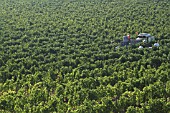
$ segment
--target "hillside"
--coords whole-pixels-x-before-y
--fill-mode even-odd
[[[0,0],[0,112],[9,113],[99,113],[166,113],[170,112],[170,0]],[[120,44],[119,42],[123,39],[123,35],[129,33],[134,40],[137,36],[136,32],[140,33],[145,32],[155,36],[156,41],[151,44],[158,42],[160,47],[137,49],[141,44],[125,47],[120,47],[116,49]]]

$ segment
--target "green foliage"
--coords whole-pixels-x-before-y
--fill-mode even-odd
[[[170,1],[168,0],[110,0],[14,0],[0,0],[0,112],[8,113],[53,113],[113,113],[166,113],[170,112],[170,48],[170,17],[169,13],[170,7]],[[160,45],[160,47],[137,49],[139,45],[135,45],[126,47],[119,47],[123,34],[131,33],[131,38],[137,38],[135,32],[148,32],[155,36],[156,40]]]

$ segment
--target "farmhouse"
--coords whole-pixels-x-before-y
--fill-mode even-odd
[[[140,33],[136,39],[131,39],[127,37],[129,36],[123,36],[123,41],[121,42],[121,46],[130,45],[128,44],[132,45],[142,42],[147,43],[151,43],[149,42],[155,41],[155,40],[154,36],[151,35],[147,33]]]
[[[150,43],[150,42],[155,40],[154,36],[149,35],[151,34],[145,33],[140,33],[137,38],[136,41],[139,42],[137,41],[142,42],[142,41],[145,42]]]

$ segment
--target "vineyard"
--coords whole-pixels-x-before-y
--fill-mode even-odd
[[[170,0],[0,0],[0,112],[5,113],[170,113]],[[141,43],[131,46],[120,46],[120,42],[125,34],[129,33],[134,40],[137,36],[136,32],[143,33],[149,33],[155,37],[155,42],[152,43],[158,42],[161,46],[157,47],[138,49],[138,47],[144,43]]]

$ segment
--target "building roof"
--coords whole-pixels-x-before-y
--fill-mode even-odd
[[[141,33],[137,36],[143,36],[147,37],[152,36],[150,34],[146,33]]]

